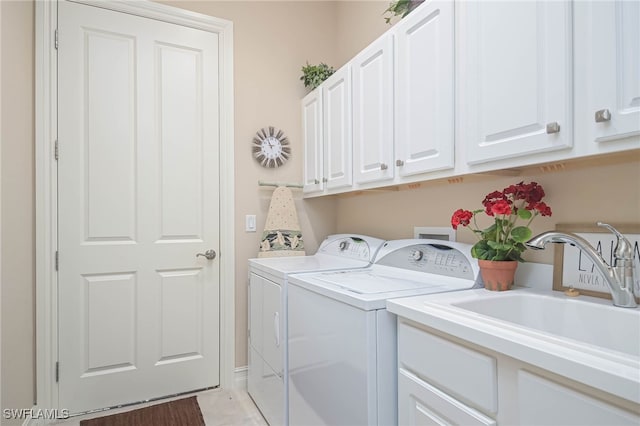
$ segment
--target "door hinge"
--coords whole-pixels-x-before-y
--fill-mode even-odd
[[[59,382],[59,363],[60,362],[56,361],[55,366],[55,379],[56,383]]]
[[[55,270],[58,271],[59,267],[59,253],[57,250],[55,253]]]
[[[54,45],[56,50],[58,49],[59,45],[59,36],[58,29],[55,29],[54,36]]]
[[[54,148],[54,157],[56,161],[58,160],[59,156],[59,146],[57,138],[55,141]]]

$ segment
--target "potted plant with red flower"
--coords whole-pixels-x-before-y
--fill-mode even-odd
[[[543,187],[535,182],[526,183],[521,182],[498,191],[490,192],[482,202],[484,209],[471,211],[462,209],[455,210],[451,219],[451,224],[454,230],[461,226],[470,228],[478,238],[471,250],[471,255],[478,259],[485,288],[492,290],[509,290],[513,285],[513,278],[518,262],[523,262],[522,254],[526,249],[525,242],[532,238],[532,232],[528,225],[538,216],[552,216],[551,208],[543,200],[545,193]],[[479,229],[476,220],[476,215],[483,213],[494,218],[493,224],[485,229]],[[491,271],[500,271],[494,279]]]

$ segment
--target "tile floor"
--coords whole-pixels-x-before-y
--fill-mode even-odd
[[[198,403],[201,409],[205,422],[206,426],[267,426],[266,422],[245,390],[225,390],[215,389],[208,391],[200,392],[196,394],[198,398]],[[53,423],[60,426],[79,426],[81,420],[109,415],[134,409],[165,402],[173,398],[168,399],[119,409],[114,409],[103,412],[82,416],[74,417]],[[191,395],[185,395],[174,399],[184,398]]]

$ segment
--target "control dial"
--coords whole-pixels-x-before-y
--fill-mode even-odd
[[[420,261],[422,259],[424,255],[423,251],[419,250],[412,251],[411,258],[416,261]]]

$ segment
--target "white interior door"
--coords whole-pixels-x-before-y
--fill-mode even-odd
[[[74,413],[219,385],[219,260],[195,256],[209,249],[219,250],[219,115],[218,38],[217,34],[66,1],[59,4],[59,161],[58,165],[59,211],[59,405]]]

